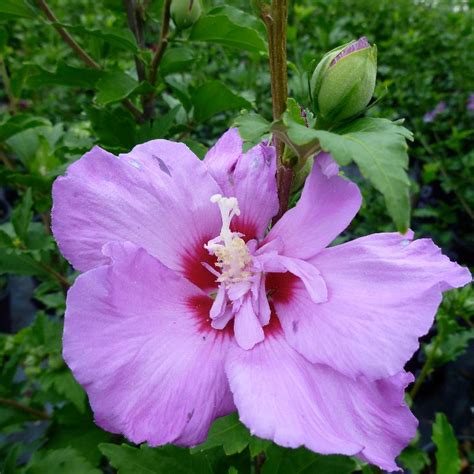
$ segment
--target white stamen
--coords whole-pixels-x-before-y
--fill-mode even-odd
[[[233,197],[224,197],[220,194],[216,194],[211,197],[210,201],[219,205],[222,221],[222,226],[219,236],[209,241],[205,246],[208,251],[217,257],[216,266],[222,271],[216,281],[228,284],[246,280],[253,274],[248,270],[248,266],[251,261],[249,251],[243,239],[240,238],[241,234],[231,231],[230,226],[232,218],[240,215],[237,198]]]

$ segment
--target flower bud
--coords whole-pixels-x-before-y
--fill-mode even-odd
[[[377,63],[377,53],[376,46],[370,46],[366,38],[362,36],[359,40],[351,42],[333,50],[326,54],[316,68],[311,79],[310,85],[314,109],[322,123],[335,124],[359,114],[366,108],[373,94],[375,86]]]
[[[170,8],[170,13],[173,20],[175,24],[178,29],[183,29],[187,28],[191,26],[198,20],[201,15],[202,11],[200,0],[172,0]]]

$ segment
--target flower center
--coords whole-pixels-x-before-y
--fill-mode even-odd
[[[248,248],[240,233],[231,231],[230,226],[232,218],[240,215],[237,198],[233,197],[224,197],[220,194],[216,194],[211,197],[211,202],[218,204],[220,210],[222,221],[222,227],[219,236],[211,240],[204,246],[209,252],[217,258],[215,265],[220,271],[208,267],[209,270],[217,276],[217,282],[224,283],[226,287],[231,284],[248,280],[253,275],[250,269],[251,257]]]

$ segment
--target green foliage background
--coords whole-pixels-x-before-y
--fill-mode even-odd
[[[234,415],[215,422],[207,442],[193,450],[171,447],[155,449],[134,446],[95,427],[84,391],[74,380],[61,358],[62,319],[65,307],[65,292],[76,276],[58,252],[49,230],[50,190],[53,179],[96,143],[118,154],[145,140],[162,137],[186,142],[199,156],[237,119],[242,109],[253,110],[271,120],[271,98],[265,28],[247,1],[206,1],[204,15],[190,30],[176,31],[172,26],[169,44],[161,63],[156,84],[137,78],[136,61],[149,65],[159,36],[162,1],[146,1],[144,48],[140,48],[129,29],[123,3],[115,0],[50,0],[59,21],[101,68],[88,68],[63,41],[33,1],[3,0],[0,6],[0,160],[0,182],[14,210],[5,209],[0,230],[0,291],[7,296],[11,281],[34,282],[33,300],[37,311],[33,321],[26,321],[16,334],[0,333],[0,473],[54,473],[186,473],[190,472],[321,473],[378,472],[375,468],[341,456],[319,456],[302,449],[290,451],[251,436]],[[474,188],[473,112],[467,109],[468,96],[474,93],[474,43],[472,6],[464,0],[379,0],[301,0],[290,3],[288,35],[289,93],[301,106],[309,107],[308,75],[325,52],[363,34],[378,47],[379,63],[376,102],[367,115],[395,120],[406,118],[405,126],[416,136],[410,147],[410,198],[412,206],[412,227],[418,236],[430,236],[450,256],[465,265],[472,265],[474,234]],[[473,339],[474,296],[470,287],[448,294],[437,316],[436,325],[409,366],[418,378],[411,391],[414,412],[424,413],[424,387],[435,379],[438,373],[457,370],[455,363]],[[473,432],[456,432],[442,412],[447,410],[446,400],[435,399],[427,429],[398,459],[407,472],[458,473],[474,460],[470,447]],[[364,207],[343,239],[395,229],[381,196],[352,165],[344,170],[363,187]],[[150,95],[154,95],[155,120],[137,120],[123,104],[126,99],[140,109]],[[427,124],[422,118],[444,100],[446,109]]]

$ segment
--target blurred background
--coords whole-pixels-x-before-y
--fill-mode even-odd
[[[265,50],[265,30],[248,1],[207,1],[186,29],[171,21],[168,45],[154,81],[147,77],[146,69],[155,54],[161,30],[162,1],[131,2],[140,9],[134,24],[127,12],[130,2],[115,0],[60,0],[40,1],[2,0],[0,7],[0,353],[0,472],[70,472],[57,459],[76,459],[79,474],[100,467],[101,472],[114,472],[98,444],[123,442],[93,426],[84,392],[76,383],[60,357],[62,321],[66,291],[76,275],[60,255],[50,233],[51,183],[73,162],[96,143],[115,153],[127,151],[135,145],[155,137],[185,141],[200,157],[233,122],[242,109],[254,109],[271,120],[271,101],[268,60]],[[430,236],[451,258],[468,267],[474,264],[474,27],[473,4],[467,0],[378,0],[302,0],[290,2],[288,34],[289,92],[303,107],[309,107],[308,75],[327,50],[364,35],[378,47],[377,101],[368,114],[396,120],[403,119],[416,138],[409,148],[413,228],[417,237]],[[454,470],[469,472],[469,464],[474,462],[472,409],[473,381],[474,297],[471,287],[452,292],[445,298],[435,325],[408,366],[421,380],[412,391],[413,409],[420,422],[420,436],[400,459],[407,472],[437,472],[439,444],[431,439],[435,413],[444,413],[449,421],[445,442],[451,443],[450,460],[458,452]],[[354,167],[344,171],[361,185],[365,205],[343,239],[394,229],[381,195],[363,181]],[[93,64],[64,39],[65,30]],[[239,472],[250,472],[243,461],[233,460]],[[55,16],[53,27],[48,20],[48,11]]]

